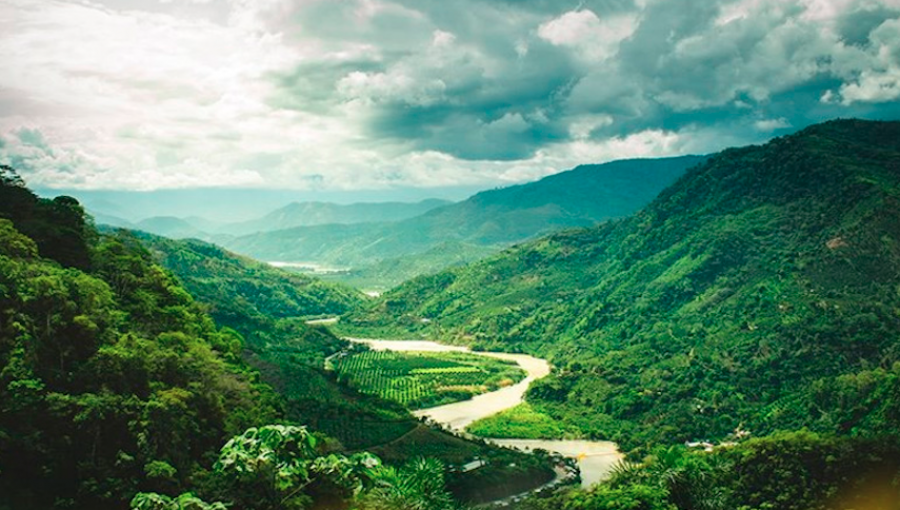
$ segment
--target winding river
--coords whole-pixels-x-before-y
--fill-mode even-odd
[[[374,350],[425,352],[470,352],[478,355],[514,361],[527,373],[526,378],[516,384],[492,392],[481,394],[469,400],[415,411],[413,415],[431,419],[456,432],[465,433],[465,428],[476,420],[490,416],[523,402],[525,393],[531,382],[546,376],[550,373],[550,365],[546,360],[522,354],[472,351],[465,347],[447,345],[430,341],[380,340],[347,338],[351,341],[365,344]],[[623,457],[614,442],[602,441],[572,440],[499,439],[484,438],[498,445],[525,450],[542,449],[575,459],[578,463],[581,474],[583,487],[588,487],[605,478],[614,464]]]

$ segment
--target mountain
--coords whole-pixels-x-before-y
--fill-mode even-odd
[[[295,227],[331,224],[353,224],[367,222],[385,222],[401,220],[416,216],[452,202],[438,199],[428,199],[413,203],[391,202],[355,203],[346,205],[322,202],[295,202],[275,210],[257,219],[234,223],[223,223],[196,216],[182,218],[173,216],[153,216],[133,223],[120,217],[91,209],[96,223],[142,231],[161,236],[178,239],[191,238],[206,240],[227,240],[233,236],[284,229]]]
[[[806,428],[822,432],[853,435],[900,434],[900,183],[900,123],[841,120],[817,125],[767,144],[723,151],[691,170],[635,216],[590,228],[563,232],[517,246],[484,261],[410,281],[385,295],[366,313],[353,315],[341,322],[344,328],[392,327],[423,332],[478,347],[549,355],[556,368],[552,376],[533,385],[528,396],[531,406],[590,436],[617,440],[624,448],[726,437],[738,428],[759,435],[776,430]]]
[[[95,225],[106,225],[121,228],[134,229],[135,225],[129,221],[123,218],[88,209],[89,214],[93,218]]]
[[[131,222],[157,216],[172,216],[189,220],[193,217],[202,217],[215,224],[239,223],[259,218],[277,209],[296,202],[330,202],[344,204],[371,202],[416,202],[428,199],[458,201],[484,188],[473,186],[456,186],[429,188],[397,187],[371,190],[347,190],[236,188],[202,188],[162,189],[147,191],[69,189],[44,188],[34,190],[41,197],[70,196],[76,198],[88,211],[122,218]]]
[[[365,297],[354,289],[279,269],[229,252],[215,245],[193,239],[177,240],[137,232],[132,234],[145,245],[158,263],[173,272],[198,301],[207,304],[210,314],[220,324],[234,328],[246,336],[254,336],[261,328],[259,322],[267,318],[275,319],[302,318],[313,316],[342,314],[360,307]]]
[[[588,165],[547,177],[536,182],[478,193],[465,201],[437,208],[419,216],[398,222],[348,225],[324,225],[253,234],[224,242],[229,249],[264,260],[324,262],[356,268],[377,263],[385,259],[408,256],[426,252],[448,241],[466,243],[473,245],[499,247],[563,228],[592,225],[599,221],[631,214],[651,200],[663,188],[677,179],[686,169],[703,161],[702,155],[671,158],[618,161],[601,165]],[[441,266],[427,266],[422,272],[436,271]]]
[[[369,291],[381,292],[419,275],[435,272],[435,268],[448,268],[479,260],[496,253],[497,249],[489,246],[482,246],[456,241],[448,241],[437,245],[421,253],[384,259],[373,264],[330,274],[322,274],[323,279],[336,281]]]
[[[267,214],[261,218],[245,222],[230,224],[219,227],[215,232],[236,235],[242,235],[307,226],[331,224],[351,224],[373,222],[386,222],[397,221],[420,215],[438,207],[450,204],[448,200],[428,199],[413,203],[397,202],[382,202],[343,204],[320,202],[295,202]]]
[[[136,229],[158,235],[177,239],[184,238],[203,238],[208,235],[203,231],[184,219],[171,216],[157,216],[144,219],[134,225]]]

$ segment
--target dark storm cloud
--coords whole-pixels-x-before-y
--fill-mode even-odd
[[[868,44],[869,40],[869,36],[873,30],[877,28],[887,19],[897,18],[900,14],[900,6],[876,5],[867,6],[851,12],[842,18],[839,22],[837,28],[842,40],[848,44],[860,46],[864,46]]]
[[[842,86],[855,83],[881,51],[869,36],[886,22],[899,16],[895,5],[860,2],[838,5],[827,2],[652,1],[641,7],[626,1],[564,2],[540,1],[465,2],[407,1],[392,3],[322,2],[301,8],[290,19],[306,34],[339,48],[349,42],[369,46],[369,61],[307,62],[293,73],[279,78],[283,98],[295,98],[292,108],[335,108],[352,100],[365,101],[367,133],[373,141],[395,140],[420,150],[437,150],[464,159],[521,159],[550,143],[569,140],[572,123],[587,115],[609,116],[610,122],[598,124],[592,132],[595,139],[627,135],[649,129],[673,130],[719,126],[765,133],[803,125],[836,115],[849,116],[871,112],[871,102],[894,103],[897,98],[865,98],[865,83],[858,99],[841,98]],[[605,40],[603,35],[630,23],[623,41]],[[817,17],[824,8],[836,7],[836,16]],[[875,78],[890,80],[890,69]],[[855,60],[857,68],[840,63]],[[557,22],[556,33],[546,27]]]

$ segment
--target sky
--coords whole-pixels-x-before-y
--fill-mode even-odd
[[[221,187],[342,191],[401,188],[486,187],[528,181],[581,164],[627,158],[713,152],[729,146],[757,143],[835,117],[900,119],[900,0],[277,0],[0,0],[0,162],[15,167],[33,188],[140,190]]]

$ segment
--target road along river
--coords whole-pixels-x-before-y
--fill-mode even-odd
[[[347,338],[353,342],[366,344],[374,350],[433,352],[470,352],[478,355],[514,361],[527,373],[526,378],[516,384],[492,392],[481,394],[469,400],[415,411],[414,416],[428,418],[455,432],[464,433],[466,427],[475,421],[495,414],[523,402],[525,393],[531,382],[546,376],[550,373],[549,363],[545,360],[522,354],[472,351],[465,347],[447,345],[428,341],[382,340]],[[614,464],[623,457],[614,442],[602,441],[570,440],[499,439],[484,438],[498,445],[526,450],[543,449],[576,459],[581,470],[582,486],[587,487],[605,478]]]

